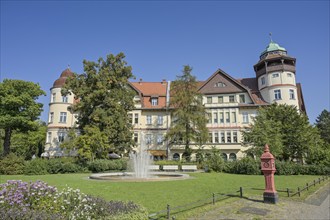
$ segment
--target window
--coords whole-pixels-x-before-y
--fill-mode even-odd
[[[67,103],[68,101],[68,97],[66,96],[62,96],[62,102]]]
[[[224,116],[223,112],[218,113],[220,114],[220,118],[219,121],[220,123],[224,123]]]
[[[274,73],[273,75],[272,73],[272,78],[276,78],[279,77],[279,73]]]
[[[151,98],[151,102],[152,106],[157,106],[158,104],[158,98]]]
[[[235,161],[236,159],[236,154],[234,153],[230,153],[229,158],[230,161]]]
[[[218,103],[223,103],[223,96],[218,96]]]
[[[238,142],[237,133],[237,131],[234,131],[233,134],[233,142],[236,143]]]
[[[219,123],[218,122],[218,113],[217,112],[213,113],[214,118],[213,116],[214,125],[215,124]]]
[[[261,84],[264,85],[265,85],[265,77],[262,77],[261,80]]]
[[[281,90],[274,90],[275,101],[276,100],[280,100],[281,98]]]
[[[295,99],[295,94],[293,89],[290,89],[289,92],[290,99]]]
[[[249,117],[247,112],[243,112],[242,115],[243,113],[243,123],[249,123]]]
[[[216,83],[215,83],[214,87],[225,87],[226,85],[226,84],[222,82],[218,82]]]
[[[158,116],[157,124],[159,125],[163,125],[163,116],[161,115]]]
[[[134,116],[134,122],[136,125],[137,123],[138,125],[139,117],[138,113],[135,113]]]
[[[212,117],[211,113],[207,113],[207,118],[208,122],[206,123],[212,123]]]
[[[158,145],[162,145],[163,143],[163,135],[159,134],[157,136],[157,143]]]
[[[58,135],[58,140],[61,144],[64,140],[66,135],[65,132],[59,132]]]
[[[56,93],[53,93],[52,96],[52,102],[56,102]]]
[[[226,112],[226,123],[230,123],[230,113],[228,112]]]
[[[227,161],[228,159],[227,154],[226,153],[222,153],[221,157],[225,160],[223,161]]]
[[[60,118],[59,122],[62,123],[66,123],[67,117],[67,113],[65,112],[60,112]]]
[[[207,104],[211,104],[212,102],[212,97],[207,97]]]
[[[147,120],[147,125],[151,125],[152,123],[152,116],[150,115],[145,116],[148,118],[146,118]]]
[[[225,143],[225,134],[226,133],[222,132],[221,131],[220,136],[221,143]]]
[[[51,142],[52,134],[53,133],[49,132],[47,134],[47,143],[50,143]]]
[[[49,123],[53,123],[54,116],[54,112],[50,112],[49,119]]]
[[[292,77],[292,74],[291,73],[287,73],[287,77]]]
[[[232,123],[236,123],[236,112],[232,112]]]
[[[227,133],[227,143],[231,143],[231,132],[229,130]]]
[[[229,101],[230,103],[234,103],[235,102],[235,98],[232,94],[230,97],[229,95]]]
[[[152,143],[152,134],[146,134],[145,142],[148,146],[149,145]]]
[[[243,94],[239,95],[240,104],[241,103],[245,103],[245,96],[246,95]]]
[[[210,143],[212,143],[213,142],[212,133],[208,133],[209,138],[208,141]]]
[[[133,139],[135,143],[138,143],[138,133],[134,133]]]
[[[219,135],[217,131],[215,134],[214,132],[214,141],[215,143],[219,143]]]

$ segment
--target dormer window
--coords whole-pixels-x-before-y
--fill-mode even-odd
[[[158,98],[151,98],[151,105],[153,106],[157,106],[158,104]]]
[[[279,77],[279,73],[274,73],[273,75],[272,73],[272,78],[276,78]]]
[[[222,82],[218,82],[216,83],[215,83],[214,87],[225,87],[226,85],[226,84]]]

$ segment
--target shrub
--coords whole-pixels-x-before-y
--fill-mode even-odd
[[[224,170],[225,164],[225,163],[222,157],[219,149],[217,149],[214,147],[211,152],[209,156],[207,157],[206,164],[207,165],[209,170],[208,171],[222,172]]]
[[[19,157],[12,153],[11,153],[5,157],[1,160],[0,161],[0,174],[10,175],[14,175],[23,174],[25,165],[25,162],[23,157]]]
[[[125,159],[108,160],[106,159],[97,159],[99,160],[95,160],[88,163],[88,169],[93,172],[102,172],[116,170],[126,170],[127,168],[127,160]]]
[[[24,169],[24,174],[27,175],[43,175],[48,174],[48,167],[47,160],[41,159],[37,158],[39,159],[34,159],[26,162],[26,165]]]
[[[5,217],[5,219],[148,219],[148,214],[145,209],[132,202],[112,201],[108,202],[103,199],[90,196],[81,193],[79,189],[66,188],[59,192],[55,187],[49,186],[45,182],[38,181],[34,183],[30,183],[14,180],[10,180],[4,184],[0,184],[0,211],[1,217]]]
[[[330,168],[326,166],[321,164],[309,165],[304,165],[291,162],[284,162],[280,161],[275,163],[276,169],[275,175],[329,175],[330,171]]]
[[[53,159],[54,158],[47,160],[47,172],[51,174],[56,174],[61,172],[63,167],[62,167],[63,165],[61,160],[59,159],[61,158],[55,158]]]
[[[226,162],[225,168],[224,171],[228,173],[243,174],[252,175],[256,175],[261,174],[260,165],[260,161],[258,160],[256,160],[250,157],[245,157],[240,160]]]

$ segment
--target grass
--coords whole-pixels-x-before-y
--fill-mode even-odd
[[[41,180],[60,189],[68,186],[74,188],[78,188],[85,193],[105,198],[107,200],[116,200],[133,201],[146,207],[150,214],[165,209],[168,203],[173,207],[183,205],[208,198],[211,200],[213,193],[230,193],[238,195],[237,191],[241,185],[244,189],[244,196],[255,195],[262,195],[263,191],[251,190],[248,188],[264,188],[264,177],[260,175],[239,175],[219,173],[191,173],[192,179],[176,181],[154,182],[116,182],[93,180],[88,179],[89,174],[67,174],[45,175],[34,176],[14,175],[0,175],[0,183],[4,183],[8,180],[17,179],[24,181],[32,181]],[[298,187],[302,187],[320,176],[298,175],[296,176],[275,176],[275,181],[276,189],[284,189],[288,188],[296,191]],[[302,193],[303,198],[317,189],[317,187],[312,187],[311,190]],[[279,197],[286,197],[286,193],[279,192]],[[202,210],[206,208],[200,207],[195,210]],[[189,211],[194,213],[194,210]]]

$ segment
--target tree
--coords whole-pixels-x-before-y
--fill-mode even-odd
[[[318,134],[314,132],[313,128],[309,123],[306,115],[299,113],[295,106],[285,105],[279,105],[275,103],[269,106],[259,108],[258,115],[254,118],[252,126],[243,131],[244,141],[244,145],[253,146],[248,152],[251,152],[255,155],[259,156],[263,153],[263,148],[266,143],[270,145],[272,153],[275,157],[281,160],[292,160],[296,159],[303,163],[303,160],[308,154],[310,148],[315,145],[315,141],[318,137]]]
[[[169,141],[170,145],[177,144],[184,144],[185,148],[184,154],[187,160],[190,160],[190,156],[192,151],[189,144],[194,143],[200,145],[206,142],[208,133],[206,126],[207,120],[205,116],[206,114],[205,109],[202,103],[202,97],[198,90],[198,83],[195,78],[191,73],[192,69],[190,66],[186,65],[182,71],[183,75],[177,76],[177,78],[172,84],[172,94],[173,96],[170,104],[174,109],[172,113],[172,123],[170,128],[165,138]]]
[[[41,121],[37,121],[37,129],[26,132],[19,132],[15,130],[12,135],[11,149],[17,156],[21,156],[25,158],[26,159],[31,159],[33,155],[40,157],[42,153],[44,150],[44,144],[46,140],[46,135],[47,127],[45,123]]]
[[[62,94],[66,95],[72,92],[78,101],[73,107],[73,111],[78,113],[77,123],[81,134],[78,138],[79,148],[84,152],[90,152],[91,158],[98,157],[100,152],[111,151],[122,153],[130,149],[133,143],[132,139],[131,126],[127,113],[134,108],[133,98],[135,94],[129,85],[128,80],[133,77],[130,66],[124,60],[125,56],[122,52],[117,55],[108,55],[105,60],[100,58],[97,63],[84,60],[84,73],[79,75],[74,73],[74,77],[68,79],[62,89]]]
[[[36,102],[37,98],[42,95],[46,95],[46,93],[42,90],[38,84],[21,80],[6,79],[0,83],[0,129],[4,129],[4,133],[3,154],[6,155],[10,153],[11,140],[12,132],[16,129],[20,132],[26,132],[30,130],[35,130],[38,126],[37,120],[42,111],[43,104]]]
[[[319,131],[322,139],[329,144],[330,144],[330,112],[325,109],[324,109],[318,117],[317,116],[316,122],[315,124]]]

